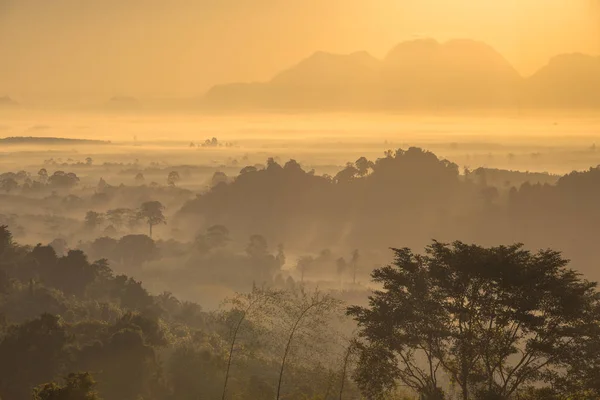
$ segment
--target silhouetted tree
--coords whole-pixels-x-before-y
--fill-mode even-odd
[[[281,392],[284,374],[291,348],[295,338],[304,331],[309,331],[316,332],[323,328],[327,325],[327,321],[340,305],[339,301],[328,295],[322,293],[317,290],[312,293],[307,293],[302,289],[280,302],[284,316],[283,319],[287,325],[285,329],[286,340],[279,370],[276,399],[279,400],[282,394]]]
[[[86,214],[84,222],[86,227],[90,230],[94,230],[98,227],[103,223],[104,218],[103,214],[93,211],[88,211]]]
[[[178,172],[176,171],[170,171],[167,178],[167,184],[170,186],[174,187],[176,184],[176,183],[180,181],[180,176]]]
[[[75,186],[79,183],[79,179],[76,174],[72,173],[66,173],[63,171],[56,171],[48,178],[48,182],[51,187],[58,189],[67,189],[71,188]]]
[[[343,284],[343,277],[347,270],[347,264],[346,260],[342,257],[341,257],[336,260],[336,271],[338,276],[340,280],[340,284]]]
[[[354,166],[352,163],[348,163],[346,167],[337,174],[334,178],[335,181],[339,183],[345,183],[349,182],[356,177],[356,175],[360,172]]]
[[[228,340],[230,344],[226,367],[222,396],[223,400],[226,398],[227,386],[234,353],[238,338],[244,329],[245,323],[260,324],[264,318],[272,312],[273,303],[277,301],[281,296],[281,292],[253,287],[252,293],[246,294],[238,294],[227,302],[229,307],[225,317],[229,330]]]
[[[141,185],[145,182],[145,178],[142,172],[138,172],[135,177],[134,179],[136,184]]]
[[[0,182],[0,189],[8,193],[18,188],[19,186],[18,182],[13,178],[7,177],[9,178],[3,178]]]
[[[451,245],[435,242],[421,255],[415,255],[408,249],[395,249],[395,264],[373,271],[373,280],[384,288],[373,293],[368,307],[350,307],[348,311],[359,323],[361,337],[364,341],[360,348],[360,359],[356,379],[366,397],[375,398],[394,388],[398,380],[427,398],[444,399],[444,392],[439,383],[440,372],[447,374],[458,387],[461,398],[512,398],[530,385],[553,381],[555,374],[570,371],[568,356],[577,344],[598,336],[600,296],[595,289],[595,284],[584,280],[575,272],[567,268],[567,262],[559,253],[548,250],[533,254],[518,245],[487,248],[456,242]]]
[[[107,220],[112,226],[120,229],[125,225],[131,226],[135,226],[136,223],[141,217],[140,213],[128,208],[119,208],[113,209],[107,211],[105,215]]]
[[[369,170],[373,168],[374,164],[374,163],[370,161],[365,157],[360,157],[355,163],[355,165],[358,175],[362,177],[362,176],[366,176],[369,172]]]
[[[149,201],[143,203],[140,207],[139,213],[141,218],[145,219],[149,227],[149,235],[152,239],[152,230],[153,226],[160,224],[166,224],[166,219],[163,213],[164,207],[159,201]]]
[[[221,183],[227,183],[228,179],[227,175],[224,173],[220,171],[216,171],[213,175],[212,179],[211,180],[211,186],[214,187]]]
[[[142,263],[153,260],[158,256],[158,250],[154,241],[149,237],[145,235],[126,235],[120,239],[115,250],[121,261],[134,266],[140,266]]]
[[[360,255],[358,249],[355,249],[352,253],[351,263],[353,271],[353,284],[356,284],[356,278],[358,267],[358,261],[359,263]]]
[[[311,265],[314,261],[313,257],[309,256],[303,256],[298,259],[297,263],[296,268],[300,273],[301,278],[301,282],[304,282],[304,278],[307,271],[310,269]]]
[[[39,180],[42,184],[46,184],[48,179],[48,173],[46,169],[45,168],[41,168],[38,172],[38,176]]]

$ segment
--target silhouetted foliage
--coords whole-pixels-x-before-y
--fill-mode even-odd
[[[581,344],[596,343],[598,338],[600,296],[596,290],[596,284],[584,280],[575,272],[567,268],[567,263],[558,252],[547,250],[533,254],[518,245],[487,248],[456,242],[451,245],[435,242],[421,255],[415,255],[408,249],[395,249],[395,264],[373,271],[373,280],[383,288],[373,293],[368,307],[352,307],[347,311],[360,323],[362,343],[357,381],[368,398],[378,398],[395,387],[397,380],[426,397],[443,398],[442,377],[446,376],[457,385],[461,398],[513,398],[531,385],[542,382],[551,384],[561,377],[572,377],[569,355]]]

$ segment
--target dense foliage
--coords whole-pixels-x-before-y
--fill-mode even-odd
[[[596,364],[599,358],[589,352],[600,344],[600,296],[595,283],[589,282],[567,267],[567,263],[558,252],[547,250],[533,254],[518,245],[487,248],[456,242],[451,245],[435,242],[421,255],[414,254],[408,249],[395,249],[395,263],[373,272],[373,280],[384,287],[373,294],[368,307],[351,307],[347,312],[355,317],[360,327],[360,359],[356,379],[369,398],[380,398],[399,384],[410,387],[425,399],[438,400],[450,398],[453,391],[462,399],[519,399],[541,386],[561,399],[582,395],[586,398],[599,398]],[[573,355],[585,355],[586,365]]]

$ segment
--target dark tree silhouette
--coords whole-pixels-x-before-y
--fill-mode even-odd
[[[145,182],[145,178],[142,172],[138,172],[135,177],[134,179],[136,184],[141,185]]]
[[[149,236],[143,235],[126,235],[121,238],[118,243],[115,251],[121,261],[132,266],[139,266],[145,262],[153,260],[158,256],[158,250],[154,241]]]
[[[18,182],[13,178],[9,177],[5,177],[7,178],[3,178],[0,182],[0,189],[7,193],[9,193],[14,190],[18,188],[19,186]]]
[[[100,213],[93,211],[88,211],[85,216],[85,220],[84,221],[86,228],[90,230],[94,230],[96,229],[103,223],[104,219],[104,215]]]
[[[514,398],[531,384],[545,382],[551,384],[556,378],[572,369],[568,357],[578,344],[597,340],[600,317],[598,313],[600,297],[593,284],[566,267],[568,262],[558,253],[548,250],[533,254],[518,245],[487,248],[456,242],[451,245],[435,242],[421,255],[415,255],[408,249],[395,249],[395,263],[373,272],[373,280],[384,288],[373,293],[368,307],[350,307],[348,311],[359,323],[362,342],[357,380],[367,398],[376,398],[395,387],[397,379],[426,398],[443,398],[443,390],[439,383],[440,373],[446,373],[456,384],[462,399],[485,398]]]
[[[76,174],[72,173],[66,173],[63,171],[55,171],[48,179],[48,184],[52,187],[58,189],[67,189],[71,188],[75,186],[79,183],[79,179]]]
[[[174,187],[180,180],[181,179],[179,173],[176,171],[170,171],[167,178],[167,184],[172,187]]]
[[[140,207],[139,214],[141,218],[145,219],[149,227],[149,235],[152,239],[152,230],[153,226],[160,224],[166,224],[166,219],[163,213],[164,207],[159,201],[149,201],[144,203]]]

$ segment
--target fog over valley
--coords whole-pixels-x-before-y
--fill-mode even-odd
[[[407,0],[337,1],[297,0],[214,1],[102,0],[0,0],[0,400],[600,400],[600,254],[597,250],[600,215],[600,2],[584,0]]]

